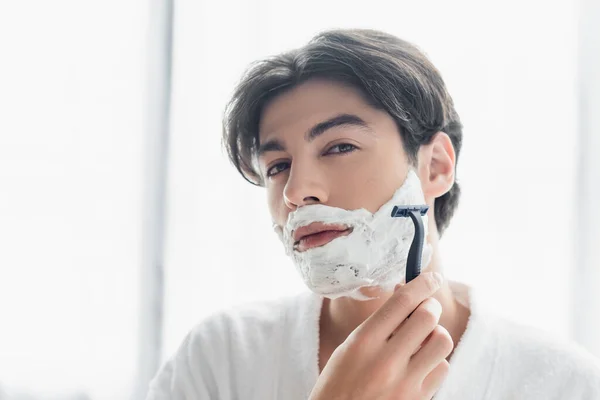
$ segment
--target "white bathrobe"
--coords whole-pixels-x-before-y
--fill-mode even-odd
[[[319,320],[322,301],[320,296],[308,292],[278,301],[250,305],[209,317],[189,333],[176,353],[161,369],[151,384],[147,400],[238,399],[261,400],[306,400],[318,377]],[[543,332],[488,315],[477,308],[477,304],[469,288],[461,284],[451,283],[452,289],[459,300],[471,309],[471,316],[464,334],[452,356],[449,375],[435,397],[436,400],[485,400],[508,399],[546,400],[559,399],[600,399],[600,361],[577,346],[551,339]]]

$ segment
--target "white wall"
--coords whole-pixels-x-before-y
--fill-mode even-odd
[[[133,382],[136,367],[138,284],[141,186],[142,100],[146,9],[143,1],[82,2],[73,0],[0,2],[0,205],[0,393],[34,393],[43,398],[62,398],[75,393],[87,393],[92,399],[125,399]]]
[[[581,143],[578,155],[577,200],[576,205],[578,216],[576,226],[577,230],[574,236],[577,262],[573,285],[574,298],[571,317],[575,339],[595,354],[600,357],[600,297],[598,289],[600,282],[600,210],[600,160],[597,155],[600,148],[600,66],[600,13],[600,3],[593,0],[581,0],[579,12],[579,37],[578,56],[579,64],[578,73],[579,105],[578,122]]]

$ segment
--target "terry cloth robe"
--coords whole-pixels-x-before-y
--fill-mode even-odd
[[[319,320],[323,297],[308,292],[276,301],[255,303],[213,315],[199,324],[188,334],[175,354],[165,363],[151,383],[147,400],[243,399],[254,400],[304,400],[308,398],[318,376]],[[467,286],[454,282],[449,282],[457,299],[472,311],[467,327],[451,358],[449,374],[436,395],[435,400],[504,400],[508,399],[547,400],[559,399],[578,400],[600,399],[600,361],[576,345],[553,339],[542,331],[514,323],[479,310],[472,291]]]

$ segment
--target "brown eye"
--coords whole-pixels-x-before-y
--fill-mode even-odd
[[[272,177],[285,170],[285,169],[289,168],[289,162],[281,162],[274,165],[268,169],[266,173],[267,177]]]
[[[347,143],[342,143],[334,146],[329,149],[326,154],[334,154],[349,153],[356,150],[358,148],[357,147],[351,144]]]

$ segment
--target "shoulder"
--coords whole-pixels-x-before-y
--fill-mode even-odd
[[[305,293],[271,300],[248,303],[220,311],[209,316],[196,325],[189,333],[189,346],[213,347],[225,344],[230,348],[246,348],[245,343],[251,344],[255,349],[260,342],[270,341],[277,332],[288,329],[290,324],[294,324],[296,319],[301,316],[301,310],[307,307],[311,297]]]
[[[184,390],[187,396],[214,395],[218,392],[220,397],[229,398],[224,392],[230,388],[246,384],[245,380],[252,376],[251,371],[261,368],[261,362],[267,365],[279,353],[283,337],[297,325],[303,309],[310,307],[312,297],[306,293],[301,294],[273,300],[254,302],[219,311],[203,319],[187,334],[177,351],[162,367],[150,385],[150,392],[160,393],[165,392],[174,393],[178,390]],[[148,399],[162,399],[163,397],[155,396]]]
[[[511,382],[513,387],[522,388],[527,391],[529,396],[535,396],[543,393],[549,398],[570,398],[575,399],[600,398],[600,361],[580,346],[574,343],[553,336],[541,330],[503,319],[497,317],[493,324],[496,331],[498,347],[496,371],[498,376],[504,377],[506,383]]]

